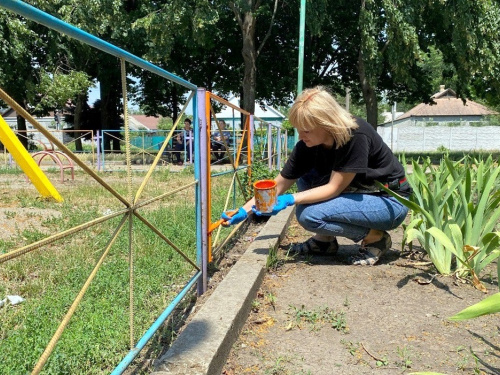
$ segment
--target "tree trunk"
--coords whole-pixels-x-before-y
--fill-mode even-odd
[[[174,84],[172,90],[172,107],[173,113],[172,111],[172,116],[174,123],[177,119],[179,114],[178,111],[178,105],[179,99],[178,97],[176,84]]]
[[[75,134],[74,132],[75,142],[75,147],[76,151],[81,152],[83,151],[82,143],[81,138],[81,134],[77,130],[81,130],[82,116],[84,103],[86,102],[87,97],[85,93],[78,95],[76,103],[74,119],[74,126]]]
[[[17,123],[18,137],[21,142],[26,149],[27,150],[29,150],[29,144],[28,140],[29,134],[25,131],[27,130],[26,125],[26,120],[21,115],[17,115]],[[25,110],[25,106],[21,104],[23,107]]]
[[[255,46],[255,32],[256,20],[252,12],[246,12],[243,16],[242,29],[243,43],[242,54],[244,62],[243,92],[243,96],[240,104],[243,109],[253,114],[255,110],[255,97],[256,75],[256,62],[257,54]]]
[[[358,61],[358,72],[360,80],[362,91],[363,96],[365,103],[367,115],[367,122],[371,124],[375,129],[377,128],[378,114],[378,106],[377,97],[375,89],[370,82],[367,76],[362,54],[360,50]]]
[[[114,69],[118,72],[116,65],[110,63],[109,70],[101,70],[99,80],[100,84],[101,106],[101,123],[104,136],[104,129],[105,130],[119,130],[120,127],[118,109],[120,88],[120,82],[117,75],[115,78]],[[108,132],[108,133],[104,138],[104,151],[120,152],[120,132]]]

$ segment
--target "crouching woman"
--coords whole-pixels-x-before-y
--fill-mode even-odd
[[[353,265],[374,265],[393,243],[388,232],[402,224],[409,210],[394,198],[379,189],[374,181],[380,182],[399,194],[408,197],[412,191],[406,179],[403,167],[373,127],[365,121],[350,114],[338,104],[330,93],[320,86],[304,91],[298,96],[289,113],[289,121],[298,132],[300,141],[296,144],[284,167],[276,178],[278,194],[277,203],[273,210],[273,215],[287,207],[295,204],[297,220],[304,229],[314,233],[313,237],[292,247],[291,252],[304,254],[317,253],[336,253],[339,246],[336,237],[344,237],[360,243],[360,251],[349,260]],[[255,209],[253,197],[230,218],[225,212],[221,216],[231,225],[246,219],[252,208],[257,215],[263,215]],[[299,192],[292,194],[284,194],[295,182]]]

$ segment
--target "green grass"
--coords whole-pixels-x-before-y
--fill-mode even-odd
[[[7,295],[20,295],[27,300],[18,306],[8,306],[0,309],[0,374],[24,374],[32,370],[83,285],[94,268],[122,217],[118,216],[0,265],[0,297]],[[128,223],[126,223],[69,323],[43,369],[43,374],[109,374],[130,350],[129,317],[129,246]],[[65,200],[61,203],[40,199],[33,189],[10,191],[4,199],[9,203],[9,219],[35,220],[40,225],[18,230],[17,236],[0,240],[0,255],[44,238],[50,234],[62,232],[111,212],[123,209],[124,205],[103,188],[83,173],[76,173],[75,182],[56,186]],[[166,243],[139,220],[134,217],[132,240],[134,252],[134,345],[195,273],[194,268]],[[136,210],[196,263],[196,212],[194,194],[195,188],[191,187]],[[144,189],[140,201],[157,196],[195,181],[192,169],[173,174],[159,169]],[[213,184],[212,219],[218,219],[223,208],[231,176],[220,176]],[[126,173],[106,173],[101,176],[114,188],[126,197],[128,189]],[[55,210],[61,214],[57,217],[21,216],[15,209]],[[152,340],[149,357],[159,356],[162,338],[158,337]],[[132,190],[134,194],[145,174],[133,173]],[[236,194],[231,199],[229,208],[242,203],[242,194]],[[52,181],[58,181],[58,172],[49,172]],[[231,229],[223,229],[222,237],[227,236]]]

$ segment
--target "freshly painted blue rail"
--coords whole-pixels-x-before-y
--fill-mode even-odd
[[[118,365],[113,371],[110,375],[118,375],[123,373],[135,358],[145,346],[150,339],[172,312],[178,304],[199,279],[201,275],[201,272],[198,272],[189,282],[171,303],[151,326],[137,343],[136,347],[132,349],[129,353]]]
[[[36,8],[19,0],[1,0],[0,6],[41,24],[55,30],[72,37],[80,41],[112,55],[123,59],[144,69],[175,82],[183,86],[192,90],[196,90],[197,86],[173,74],[158,67],[151,63],[90,34]]]

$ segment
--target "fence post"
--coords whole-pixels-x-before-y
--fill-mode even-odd
[[[281,128],[277,128],[277,161],[276,166],[278,170],[280,169],[281,165],[281,151],[282,153],[281,144]]]
[[[252,113],[250,116],[249,130],[250,144],[250,145],[247,156],[247,165],[251,165],[254,160],[254,158],[252,150],[254,150],[254,116]]]
[[[288,130],[285,129],[285,147],[284,145],[285,149],[285,163],[288,158]]]
[[[197,227],[197,256],[202,275],[198,283],[198,295],[202,294],[207,290],[208,240],[208,217],[207,215],[209,202],[209,198],[207,193],[208,179],[207,142],[207,118],[206,114],[207,108],[207,97],[205,88],[198,88],[194,108],[194,131],[195,153],[196,157],[195,164],[195,178],[199,181],[197,185],[197,203],[196,207]]]
[[[270,124],[267,124],[268,130],[267,138],[268,158],[268,168],[271,172],[272,168],[272,129]]]
[[[97,157],[97,170],[100,171],[101,165],[101,158],[100,153],[101,149],[100,136],[100,130],[97,130],[96,135],[96,139]]]

